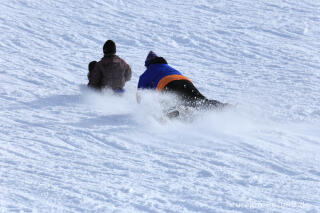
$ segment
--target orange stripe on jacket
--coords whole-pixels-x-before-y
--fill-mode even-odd
[[[160,91],[169,83],[176,80],[187,80],[191,82],[187,77],[180,75],[173,74],[175,75],[170,75],[166,76],[159,81],[157,85],[156,90],[159,90]]]

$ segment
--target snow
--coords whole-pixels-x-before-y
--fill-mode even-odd
[[[0,212],[316,212],[320,211],[320,64],[320,5],[318,1],[242,0],[156,1],[94,0],[90,1],[74,0],[64,1],[2,0],[0,7],[0,108]],[[149,49],[164,57],[170,64],[190,78],[203,94],[210,98],[233,104],[235,108],[222,112],[205,113],[192,122],[185,123],[178,121],[160,122],[156,117],[160,110],[157,93],[146,94],[142,105],[137,105],[135,96],[138,77],[144,70],[144,61]],[[133,78],[126,86],[126,94],[120,98],[108,92],[97,94],[85,89],[88,62],[101,59],[103,42],[111,38],[117,43],[117,54],[129,63],[133,71]]]

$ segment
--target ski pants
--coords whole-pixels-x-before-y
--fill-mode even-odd
[[[200,93],[198,89],[193,85],[193,83],[187,80],[174,80],[176,81],[172,81],[166,85],[162,91],[165,92],[170,92],[175,94],[179,96],[182,102],[185,106],[188,106],[196,108],[207,109],[212,109],[222,107],[224,106],[224,104],[218,101],[214,100],[210,100]]]

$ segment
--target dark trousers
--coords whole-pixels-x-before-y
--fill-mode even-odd
[[[205,96],[201,94],[195,86],[190,81],[186,80],[176,80],[167,84],[162,91],[165,92],[170,92],[175,94],[179,96],[183,104],[186,106],[203,109],[211,109],[224,106],[224,104],[218,101],[214,100],[208,100]]]

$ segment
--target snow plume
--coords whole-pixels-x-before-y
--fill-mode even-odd
[[[100,92],[87,88],[86,88],[82,91],[84,91],[83,96],[83,102],[87,105],[93,109],[94,109],[105,115],[114,114],[133,114],[137,107],[136,104],[136,100],[134,99],[135,95],[132,91],[127,91],[123,93],[118,93],[111,90],[105,89]]]
[[[294,132],[296,128],[307,130],[309,125],[314,125],[307,122],[286,120],[281,119],[281,123],[277,117],[269,111],[257,101],[253,107],[246,104],[237,104],[223,110],[209,111],[205,111],[199,112],[189,107],[190,118],[170,119],[166,118],[164,114],[172,109],[178,104],[178,100],[176,96],[168,94],[164,94],[150,90],[142,91],[139,93],[141,97],[141,103],[137,103],[135,90],[130,89],[123,93],[118,94],[110,90],[104,90],[101,92],[97,92],[90,89],[83,89],[82,102],[90,108],[103,116],[113,115],[124,116],[128,116],[138,129],[147,130],[151,133],[159,134],[176,135],[179,137],[187,136],[188,134],[199,135],[204,135],[209,138],[219,135],[231,135],[244,137],[262,131],[273,131]]]

